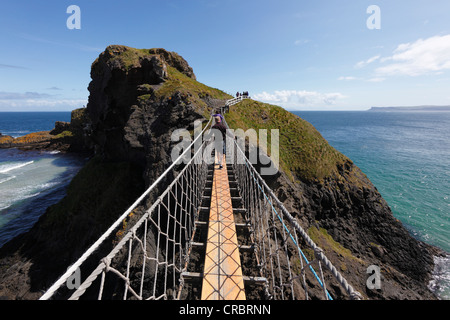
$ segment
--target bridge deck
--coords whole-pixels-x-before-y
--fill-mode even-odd
[[[225,162],[223,169],[218,170],[218,165],[214,165],[214,173],[209,220],[208,239],[207,239],[201,298],[203,300],[245,300],[244,282],[242,272],[235,224],[233,214],[232,204],[226,167]]]

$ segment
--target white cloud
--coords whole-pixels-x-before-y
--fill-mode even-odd
[[[0,100],[16,100],[35,99],[46,98],[50,97],[50,95],[41,93],[33,92],[18,93],[14,92],[0,92]]]
[[[346,76],[342,76],[337,79],[337,80],[342,81],[356,81],[375,82],[382,82],[387,79],[383,77],[378,77],[366,78],[362,77]]]
[[[293,43],[297,46],[298,46],[306,44],[310,42],[311,41],[307,39],[303,39],[301,40],[297,40]]]
[[[0,64],[0,69],[25,69],[25,70],[29,69],[29,68],[21,66],[6,64]]]
[[[327,106],[334,105],[338,100],[346,97],[340,93],[321,93],[313,91],[282,90],[280,91],[274,91],[274,93],[270,93],[264,92],[258,94],[252,95],[254,99],[269,103],[279,104],[286,108],[291,108],[307,106],[313,107],[316,106]]]
[[[25,39],[41,43],[53,45],[58,46],[65,47],[82,51],[91,52],[102,52],[104,49],[97,47],[90,46],[74,42],[60,42],[46,39],[27,34],[21,34],[20,36]]]
[[[337,79],[340,81],[346,81],[357,80],[358,78],[351,76],[342,76]]]
[[[63,110],[69,111],[87,105],[87,99],[0,99],[0,111],[65,111]]]
[[[53,111],[68,110],[68,111],[87,105],[88,99],[74,99],[62,98],[57,95],[53,95],[35,92],[4,92],[0,91],[0,111]],[[62,90],[57,87],[47,88],[50,90]]]
[[[375,78],[371,78],[366,81],[370,82],[382,82],[386,80],[386,78],[380,77],[373,77]]]
[[[358,62],[354,67],[359,69],[364,67],[378,60],[382,56],[378,55],[373,57],[372,57],[366,60]]]
[[[379,67],[375,71],[378,75],[385,76],[399,75],[416,76],[431,74],[439,74],[446,70],[450,70],[450,35],[446,35],[444,36],[436,36],[426,39],[420,39],[412,43],[401,44],[397,47],[392,56],[381,59],[382,64],[383,63],[387,62],[387,65]]]

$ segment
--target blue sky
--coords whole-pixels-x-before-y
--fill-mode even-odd
[[[71,110],[87,104],[91,64],[107,45],[120,44],[140,48],[160,47],[180,53],[193,68],[199,81],[234,95],[238,91],[249,91],[250,95],[258,100],[279,105],[289,110],[363,110],[375,106],[450,105],[450,0],[419,0],[339,0],[294,1],[240,0],[168,0],[152,1],[54,0],[38,1],[8,0],[2,2],[0,13],[0,111],[27,111]],[[66,11],[70,5],[77,5],[81,10],[81,29],[68,30],[66,22],[70,15]],[[370,30],[366,23],[370,16],[366,9],[371,5],[377,5],[381,11],[381,29]]]

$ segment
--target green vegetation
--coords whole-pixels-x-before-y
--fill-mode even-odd
[[[245,100],[229,108],[230,112],[226,116],[227,122],[231,128],[236,129],[240,128],[245,131],[251,128],[257,131],[260,129],[268,129],[268,135],[267,143],[269,148],[268,153],[270,156],[270,129],[279,129],[280,147],[279,145],[280,167],[292,180],[296,179],[305,180],[321,180],[332,175],[337,172],[337,166],[350,160],[328,144],[328,143],[312,125],[299,117],[289,112],[278,106],[272,105],[251,100]]]
[[[358,262],[364,265],[364,261],[352,255],[351,251],[343,246],[339,243],[334,240],[328,233],[326,229],[322,228],[318,228],[314,226],[312,226],[306,231],[315,244],[319,247],[326,251],[334,251],[337,255],[341,256],[346,259],[349,259],[355,262]],[[341,270],[344,271],[348,267],[344,264],[341,265]]]
[[[210,97],[210,98],[227,100],[232,98],[230,95],[218,89],[210,87],[195,80],[187,76],[171,66],[167,66],[168,76],[169,76],[167,81],[165,81],[161,88],[157,90],[156,95],[163,96],[167,97],[172,95],[176,91],[187,94],[191,97],[200,99]]]
[[[52,139],[58,139],[69,138],[74,137],[74,133],[72,131],[66,130],[59,134],[52,137]]]
[[[128,70],[135,66],[140,65],[140,59],[144,57],[149,55],[149,49],[138,49],[125,46],[121,46],[111,45],[105,50],[105,54],[109,57],[111,62],[115,62],[117,61],[124,67]]]
[[[155,90],[155,98],[168,99],[175,93],[178,92],[187,97],[188,97],[188,101],[194,105],[201,107],[206,107],[207,105],[203,99],[207,98],[227,100],[233,98],[230,95],[218,89],[210,87],[195,80],[187,76],[171,66],[167,66],[168,78],[159,89]]]

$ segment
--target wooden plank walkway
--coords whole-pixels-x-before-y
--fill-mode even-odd
[[[234,219],[226,165],[225,160],[222,169],[216,164],[214,168],[214,172],[210,210],[208,235],[204,268],[201,300],[246,300],[239,250]]]

